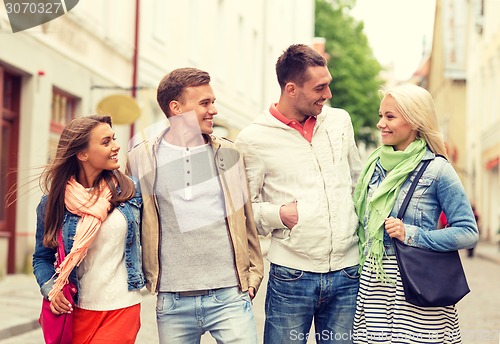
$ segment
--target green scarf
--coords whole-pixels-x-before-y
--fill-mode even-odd
[[[367,163],[363,169],[360,176],[354,192],[353,198],[359,220],[358,229],[360,256],[360,269],[366,260],[370,260],[375,268],[378,278],[383,281],[389,281],[382,267],[382,260],[384,253],[383,239],[384,233],[384,225],[385,219],[389,216],[394,205],[401,186],[405,181],[410,173],[415,169],[422,159],[426,152],[426,142],[422,139],[417,139],[410,144],[404,151],[394,151],[392,146],[383,145],[375,150],[370,156]],[[368,186],[379,158],[382,166],[388,173],[373,194],[367,203],[367,196]],[[366,256],[364,256],[364,249],[367,242],[372,243]],[[364,222],[365,214],[368,214],[368,221],[365,229]]]

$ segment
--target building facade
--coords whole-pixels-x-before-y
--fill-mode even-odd
[[[237,0],[138,0],[125,2],[118,0],[86,0],[80,2],[69,12],[51,21],[28,30],[12,33],[8,17],[3,11],[0,15],[0,108],[2,118],[2,130],[0,134],[0,200],[0,274],[31,270],[31,256],[33,251],[36,219],[35,210],[41,196],[37,177],[54,152],[55,146],[64,125],[74,117],[98,112],[96,106],[110,95],[127,95],[134,99],[140,110],[140,117],[132,122],[120,121],[114,127],[121,148],[120,159],[125,166],[125,157],[131,136],[166,120],[156,103],[156,88],[163,75],[176,68],[189,66],[207,70],[211,75],[219,114],[216,118],[217,132],[230,138],[279,97],[279,88],[275,76],[274,67],[276,59],[290,43],[311,43],[314,35],[314,0]]]
[[[463,183],[471,203],[475,207],[479,217],[480,236],[482,240],[499,242],[500,238],[500,175],[499,168],[500,146],[500,67],[500,21],[496,15],[500,9],[500,2],[493,0],[437,0],[433,44],[428,83],[428,88],[435,99],[439,122],[448,147],[451,162],[457,171]]]
[[[500,2],[496,0],[468,0],[467,37],[468,44],[467,69],[467,124],[466,137],[468,161],[467,170],[471,178],[468,186],[477,202],[480,218],[479,223],[482,237],[486,240],[500,242],[500,171],[499,167],[500,149],[500,20],[497,14],[500,10]]]
[[[466,68],[465,61],[466,53],[464,43],[465,11],[464,7],[466,0],[449,1],[445,0],[437,0],[436,6],[432,53],[427,88],[433,96],[436,106],[439,124],[445,140],[449,159],[463,183],[467,185],[469,176],[466,170],[467,159],[465,145],[466,110]]]

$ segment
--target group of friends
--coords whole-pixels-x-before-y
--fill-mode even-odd
[[[277,59],[276,74],[281,90],[280,99],[239,133],[234,142],[214,135],[215,97],[209,73],[195,68],[181,68],[171,71],[158,83],[157,100],[170,125],[155,138],[146,138],[128,151],[125,172],[120,172],[119,149],[109,116],[86,116],[73,119],[62,131],[55,157],[41,176],[45,193],[37,209],[36,245],[33,257],[33,270],[44,297],[50,300],[53,314],[74,313],[73,343],[134,343],[140,327],[141,288],[157,295],[156,316],[160,343],[196,344],[207,331],[220,343],[259,343],[252,305],[264,275],[259,236],[271,236],[267,257],[270,267],[265,304],[264,344],[305,343],[312,335],[317,343],[461,343],[457,307],[417,307],[405,301],[392,240],[397,239],[409,245],[440,251],[474,248],[479,236],[474,214],[459,178],[447,159],[445,145],[438,128],[433,100],[426,90],[412,84],[382,90],[377,125],[383,143],[361,164],[350,115],[344,110],[327,106],[332,78],[324,57],[306,44],[292,44]],[[432,160],[416,187],[403,220],[395,217],[417,170],[424,160]],[[77,288],[74,307],[64,296],[60,288],[70,280]],[[55,271],[58,238],[61,234],[67,258]],[[437,222],[442,211],[446,214],[448,227],[437,230]]]

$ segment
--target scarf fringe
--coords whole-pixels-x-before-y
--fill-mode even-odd
[[[375,270],[377,280],[381,281],[383,283],[391,284],[395,285],[395,281],[389,277],[383,268],[383,258],[388,257],[382,240],[376,240],[371,243],[370,249],[366,257],[363,261],[363,264],[368,262],[372,270]],[[367,242],[362,245],[366,247]]]

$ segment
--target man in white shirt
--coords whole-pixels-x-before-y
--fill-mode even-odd
[[[351,335],[359,281],[358,265],[359,261],[357,229],[357,218],[351,196],[362,166],[354,139],[352,124],[349,115],[346,111],[325,106],[324,102],[332,97],[329,85],[332,80],[324,58],[309,46],[298,44],[289,47],[279,58],[276,64],[276,71],[281,90],[279,102],[274,104],[251,124],[240,132],[235,143],[243,154],[247,171],[256,225],[260,235],[273,235],[267,258],[271,263],[266,300],[266,317],[264,333],[264,344],[305,343],[314,320],[317,343],[352,343]]]

